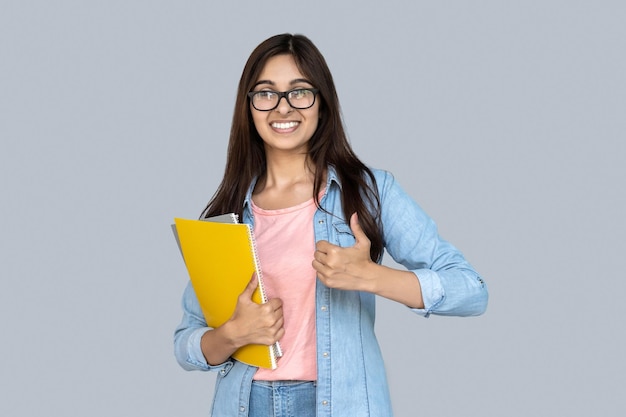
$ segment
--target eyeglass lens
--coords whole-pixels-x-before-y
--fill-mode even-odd
[[[305,109],[311,107],[315,101],[315,95],[314,91],[307,89],[297,89],[288,92],[282,93],[271,91],[263,91],[255,92],[252,96],[252,105],[258,110],[271,110],[277,107],[281,98],[285,96],[290,106],[296,109]]]

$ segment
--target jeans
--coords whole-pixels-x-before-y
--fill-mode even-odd
[[[258,381],[254,380],[252,385],[250,397],[249,410],[249,417],[315,417],[316,411],[316,384],[312,381]]]

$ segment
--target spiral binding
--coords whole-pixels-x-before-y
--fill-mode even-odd
[[[264,285],[263,280],[262,268],[261,268],[256,245],[256,242],[252,228],[250,225],[246,224],[249,238],[253,251],[254,265],[257,276],[257,280],[262,301],[264,304],[268,301]],[[278,340],[275,344],[270,347],[272,350],[276,358],[282,357],[283,353]],[[271,362],[274,362],[273,358]]]

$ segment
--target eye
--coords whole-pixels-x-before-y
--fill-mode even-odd
[[[275,99],[276,95],[276,93],[272,91],[260,91],[255,93],[255,99],[258,100],[264,100],[271,101]]]
[[[292,90],[289,95],[290,95],[290,98],[297,100],[301,100],[307,98],[311,93],[311,91],[307,89],[295,89],[297,90]]]

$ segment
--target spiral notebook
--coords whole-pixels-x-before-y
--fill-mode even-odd
[[[172,227],[187,268],[191,282],[208,326],[215,328],[226,322],[232,315],[235,309],[238,297],[248,284],[253,274],[256,273],[259,284],[252,297],[253,301],[260,304],[268,301],[264,290],[262,272],[259,262],[252,230],[249,225],[238,223],[235,213],[202,220],[192,220],[175,218],[175,223]],[[277,343],[271,346],[254,344],[241,347],[231,357],[249,365],[272,369],[277,368],[277,360],[281,355],[280,347]]]

